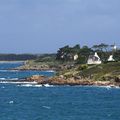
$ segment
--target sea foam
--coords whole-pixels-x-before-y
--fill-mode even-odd
[[[47,106],[42,106],[42,107],[47,109],[51,109],[51,107]]]
[[[30,83],[26,84],[22,84],[17,86],[28,87],[55,87],[53,85],[45,84],[44,85],[38,84],[33,84]]]

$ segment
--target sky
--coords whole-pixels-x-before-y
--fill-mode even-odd
[[[92,45],[101,43],[112,44],[115,42],[118,45],[120,45],[120,9],[119,4],[120,6],[120,0],[0,0],[0,53],[52,53],[57,51],[61,47],[68,45],[73,46],[76,44],[92,46]]]

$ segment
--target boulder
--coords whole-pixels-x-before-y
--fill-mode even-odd
[[[33,82],[31,81],[33,81],[41,83],[47,80],[48,78],[44,76],[36,75],[34,75],[32,76],[28,78],[27,77],[27,81]]]

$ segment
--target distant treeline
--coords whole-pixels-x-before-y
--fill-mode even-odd
[[[37,59],[37,55],[29,54],[0,54],[0,61],[21,61],[28,60]]]

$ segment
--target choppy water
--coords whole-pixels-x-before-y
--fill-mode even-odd
[[[25,84],[21,85],[17,84],[0,84],[0,120],[119,120],[120,118],[120,89],[113,88],[97,87],[88,87],[76,86],[72,87],[68,86],[49,86],[43,87],[39,85],[35,85]],[[23,73],[19,72],[18,72],[16,77],[20,76],[21,79]],[[47,72],[46,72],[42,72],[42,74],[47,74],[45,75],[52,74]],[[11,76],[7,76],[8,74],[7,73],[6,78]],[[29,72],[30,71],[27,71],[27,76]],[[0,72],[1,76],[3,72]],[[12,78],[12,74],[11,77]]]
[[[30,76],[35,75],[41,75],[50,76],[54,75],[54,72],[48,71],[24,71],[10,70],[8,69],[18,67],[22,65],[24,63],[19,62],[17,63],[0,63],[0,80],[12,80],[23,79]]]

